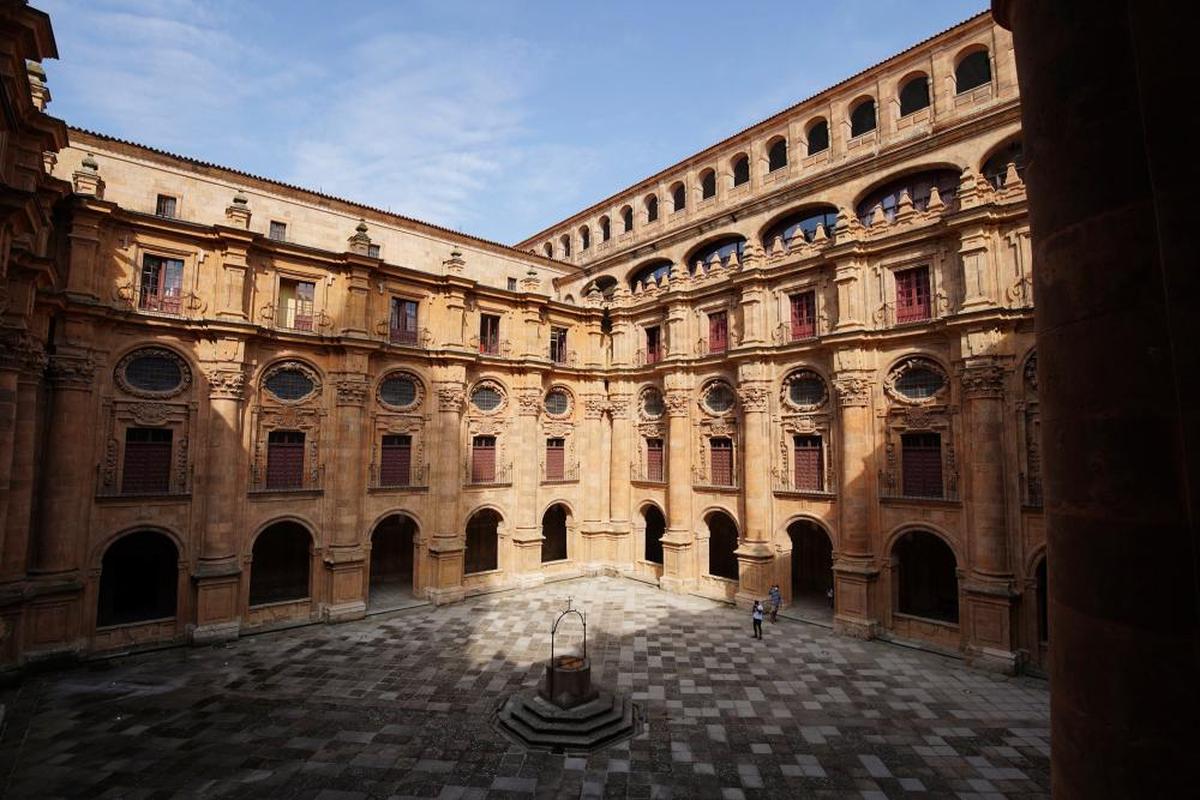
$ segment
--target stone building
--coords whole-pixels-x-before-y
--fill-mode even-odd
[[[47,19],[22,4],[4,6],[5,101],[14,103],[0,135],[4,174],[3,353],[0,365],[0,651],[4,663],[173,642],[212,642],[270,626],[356,618],[402,593],[444,604],[478,593],[598,571],[745,604],[778,582],[788,603],[850,635],[919,642],[1004,671],[1043,664],[1047,637],[1032,284],[1017,85],[1009,34],[984,14],[931,38],[509,248],[327,195],[66,126],[42,112],[49,97],[36,62],[55,55]]]

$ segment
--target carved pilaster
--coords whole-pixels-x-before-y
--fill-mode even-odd
[[[518,414],[521,416],[536,416],[542,409],[542,398],[541,391],[536,388],[525,388],[514,391],[517,403]]]
[[[871,384],[869,379],[863,376],[850,375],[836,378],[833,383],[839,404],[843,407],[856,407],[867,406],[870,400]]]
[[[764,414],[768,409],[768,389],[766,384],[760,383],[742,384],[738,389],[738,396],[740,405],[743,411],[749,413],[759,412]]]
[[[364,405],[369,394],[369,384],[366,376],[346,373],[341,375],[335,380],[336,399],[337,405]]]
[[[97,363],[90,355],[58,354],[49,358],[46,375],[54,386],[61,388],[88,389],[93,387]]]
[[[436,385],[435,392],[437,396],[439,411],[445,412],[462,413],[466,403],[466,395],[464,387],[458,383],[442,383]]]
[[[245,372],[240,368],[215,367],[206,371],[205,376],[209,386],[209,397],[215,399],[228,399],[241,401],[244,397],[245,387]]]
[[[584,413],[585,419],[600,419],[609,408],[608,400],[605,395],[599,394],[589,394],[584,396]]]
[[[610,394],[608,399],[611,415],[613,419],[626,419],[630,417],[632,395],[623,393]]]
[[[689,415],[690,395],[690,391],[679,389],[674,389],[666,391],[665,402],[668,416],[677,417],[685,417]]]
[[[999,398],[1003,396],[1004,385],[1006,378],[1005,371],[999,366],[993,364],[977,365],[964,368],[961,378],[964,396],[968,398]]]

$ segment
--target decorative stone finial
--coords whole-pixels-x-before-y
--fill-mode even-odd
[[[104,182],[99,173],[99,164],[93,154],[88,152],[82,160],[80,169],[75,171],[72,176],[73,189],[77,194],[93,196],[102,200],[104,191]]]
[[[929,199],[926,205],[926,212],[936,212],[941,211],[944,207],[944,202],[940,196],[940,192],[937,186],[932,186]]]
[[[231,226],[243,229],[248,229],[252,215],[248,205],[248,198],[241,189],[237,189],[230,205],[226,208],[225,212],[226,218]]]
[[[370,250],[371,240],[367,232],[369,228],[361,217],[355,229],[355,232],[348,240],[350,252],[360,255],[368,255]]]
[[[465,268],[465,263],[462,252],[456,247],[451,250],[449,258],[443,261],[443,265],[449,273],[461,274]]]
[[[521,280],[521,288],[525,291],[530,292],[539,290],[541,286],[541,281],[538,276],[537,271],[531,267],[526,271],[526,277]]]
[[[41,64],[35,61],[26,61],[27,74],[30,85],[31,98],[36,108],[40,111],[44,111],[51,99],[49,91],[46,85],[46,73]]]

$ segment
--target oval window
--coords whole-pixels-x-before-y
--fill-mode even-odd
[[[794,405],[800,407],[810,407],[822,405],[826,397],[824,381],[817,375],[811,372],[802,372],[797,374],[790,380],[788,390],[788,399]]]
[[[387,405],[399,408],[406,408],[413,405],[417,399],[417,385],[415,380],[407,375],[400,374],[387,377],[380,385],[379,394],[380,399]]]
[[[475,389],[471,396],[471,402],[479,411],[489,412],[495,410],[501,405],[503,398],[499,391],[490,386],[482,386]]]
[[[644,393],[642,403],[643,413],[649,418],[656,418],[661,417],[665,410],[662,394],[656,389],[649,389]]]
[[[554,389],[547,394],[545,400],[545,409],[548,414],[555,416],[561,416],[566,414],[570,407],[570,399],[568,395],[564,390],[558,389]]]
[[[268,377],[264,383],[265,388],[278,399],[285,401],[294,401],[302,399],[313,393],[316,387],[312,379],[303,371],[293,368],[286,368],[278,371]]]
[[[178,389],[185,378],[178,359],[165,353],[151,351],[136,355],[126,363],[124,377],[129,386],[141,391],[156,393],[167,393]]]
[[[710,386],[705,394],[705,405],[712,411],[716,413],[724,413],[732,408],[734,404],[734,395],[732,389],[727,385],[723,383],[715,383]]]
[[[938,372],[927,367],[918,366],[909,369],[896,378],[895,384],[896,390],[906,398],[917,400],[930,398],[937,394],[943,387],[945,383],[943,376]]]

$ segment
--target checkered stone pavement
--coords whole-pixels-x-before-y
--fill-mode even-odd
[[[764,641],[751,639],[749,614],[695,597],[672,595],[622,579],[591,578],[480,598],[442,608],[422,607],[335,626],[314,626],[255,636],[215,648],[181,648],[111,660],[31,677],[0,695],[8,710],[0,746],[0,795],[11,797],[202,798],[511,798],[524,797],[737,798],[950,796],[962,798],[1049,797],[1048,688],[1037,679],[1001,677],[971,670],[951,659],[882,643],[836,637],[822,627],[784,620],[766,627]],[[524,752],[489,727],[489,715],[510,692],[536,685],[549,650],[549,626],[568,595],[586,612],[594,681],[633,696],[646,712],[647,728],[635,739],[587,757]]]

